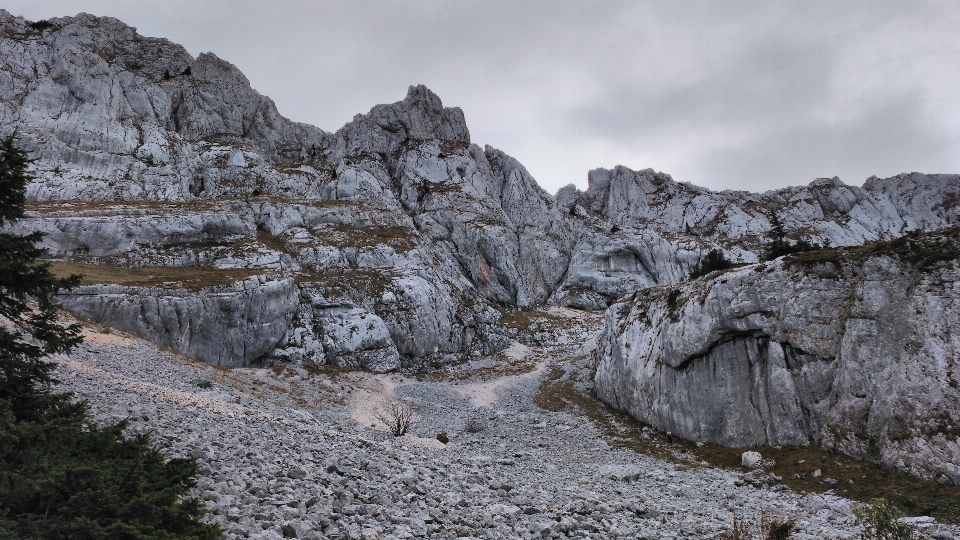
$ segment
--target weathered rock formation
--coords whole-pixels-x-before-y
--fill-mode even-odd
[[[597,351],[596,393],[606,402],[659,429],[688,439],[731,446],[820,444],[859,458],[883,463],[925,477],[960,485],[960,228],[933,233],[908,235],[898,240],[859,247],[817,251],[710,275],[681,285],[649,288],[622,299],[608,310]]]
[[[576,222],[582,225],[567,275],[554,300],[577,307],[603,307],[622,294],[653,285],[683,281],[701,257],[712,249],[721,249],[733,262],[757,262],[768,239],[771,212],[778,214],[791,238],[839,246],[849,246],[895,238],[912,231],[938,229],[960,222],[960,175],[905,174],[885,179],[869,178],[862,188],[843,184],[838,178],[816,180],[807,186],[786,188],[758,194],[740,191],[714,192],[694,185],[675,182],[669,175],[648,170],[636,172],[621,166],[612,170],[598,169],[589,172],[589,188],[583,193],[571,185],[561,189],[555,198],[563,214],[583,217]]]
[[[272,279],[267,276],[256,276],[233,284],[205,288],[196,292],[182,289],[111,286],[81,286],[59,297],[64,306],[105,324],[141,335],[150,336],[155,342],[205,362],[218,365],[243,366],[273,351],[286,338],[296,307],[297,291],[292,278]]]
[[[907,175],[884,180],[870,179],[863,188],[847,187],[835,179],[761,194],[712,191],[675,182],[666,174],[622,168],[592,171],[585,193],[568,186],[552,198],[518,161],[498,150],[472,144],[463,111],[447,107],[427,88],[415,85],[401,102],[376,106],[333,133],[282,118],[270,99],[257,93],[236,67],[208,52],[194,59],[183,48],[164,39],[144,37],[118,20],[81,14],[35,26],[0,9],[0,135],[16,129],[22,145],[33,151],[35,179],[28,188],[33,207],[16,230],[43,230],[52,256],[101,281],[102,296],[86,288],[84,303],[74,306],[89,315],[102,314],[115,300],[111,281],[86,267],[196,268],[292,277],[297,293],[286,335],[258,359],[243,354],[244,361],[334,362],[380,370],[429,362],[446,362],[501,349],[508,342],[497,311],[548,303],[588,309],[605,308],[619,296],[646,287],[681,282],[707,251],[719,247],[735,260],[755,261],[770,227],[766,212],[778,210],[791,235],[845,246],[895,237],[912,230],[932,230],[957,222],[960,184],[956,176]],[[169,296],[170,283],[126,283],[151,289],[140,296]],[[140,326],[142,335],[163,341],[155,326]],[[202,289],[182,293],[201,297],[212,293]],[[227,352],[206,358],[240,358]]]

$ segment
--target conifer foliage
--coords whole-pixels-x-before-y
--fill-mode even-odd
[[[204,509],[198,500],[180,498],[194,484],[196,461],[166,458],[154,448],[147,436],[124,437],[125,421],[100,428],[89,420],[86,403],[74,403],[69,393],[54,393],[53,363],[45,359],[51,354],[70,351],[82,341],[79,325],[61,325],[53,298],[57,291],[78,285],[79,276],[59,280],[50,273],[48,264],[37,261],[45,252],[36,245],[43,236],[39,233],[24,235],[0,233],[0,430],[0,539],[214,539],[220,536],[218,527],[199,522]],[[0,227],[24,217],[30,156],[16,145],[14,135],[0,139]]]
[[[811,242],[804,239],[799,239],[794,243],[790,243],[787,239],[784,225],[777,213],[773,212],[767,215],[771,225],[771,229],[767,234],[771,241],[767,246],[764,255],[764,260],[771,261],[785,255],[817,250],[829,247],[829,241],[824,245],[815,242]]]
[[[696,279],[715,271],[724,270],[737,266],[733,262],[726,258],[725,254],[720,249],[712,249],[694,268],[690,275],[690,279]]]

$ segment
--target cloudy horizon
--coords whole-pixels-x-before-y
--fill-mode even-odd
[[[374,105],[402,100],[409,85],[426,84],[449,106],[463,109],[474,143],[493,146],[517,158],[550,193],[571,182],[584,190],[588,170],[623,165],[636,170],[651,168],[708,188],[763,191],[835,176],[858,186],[868,177],[914,172],[960,174],[960,108],[954,107],[960,97],[960,37],[960,4],[936,1],[914,2],[558,2],[395,1],[329,2],[196,1],[128,2],[117,0],[13,0],[3,8],[32,20],[86,13],[118,18],[147,36],[162,37],[184,46],[193,56],[209,51],[239,67],[259,92],[273,99],[284,116],[331,132]]]

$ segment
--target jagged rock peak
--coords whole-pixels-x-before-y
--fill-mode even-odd
[[[634,171],[621,165],[611,169],[596,169],[589,172],[589,188],[583,192],[570,185],[558,192],[556,201],[573,214],[583,212],[624,227],[652,227],[670,233],[692,233],[699,238],[708,238],[722,245],[731,246],[753,239],[762,242],[770,228],[769,215],[776,212],[790,234],[817,242],[829,242],[833,245],[853,245],[896,237],[914,230],[934,230],[957,223],[960,218],[960,175],[903,174],[885,179],[869,178],[863,187],[845,185],[839,178],[819,178],[805,186],[788,187],[759,193],[732,190],[714,191],[687,183],[676,182],[670,175],[649,169]],[[742,260],[755,260],[749,256]]]
[[[365,115],[359,114],[336,133],[336,140],[330,153],[334,159],[363,154],[394,154],[407,140],[437,139],[469,144],[470,136],[462,110],[456,107],[444,108],[441,99],[424,85],[410,86],[406,98],[400,102],[375,106]]]
[[[299,164],[320,155],[331,135],[315,127],[295,122],[280,115],[271,99],[258,93],[236,66],[207,52],[194,59],[184,48],[165,39],[139,36],[135,29],[115,19],[84,14],[33,23],[4,11],[0,15],[0,104],[0,130],[5,134],[16,128],[22,145],[34,153],[36,182],[30,185],[29,196],[34,199],[158,199],[177,200],[230,195],[228,187],[239,179],[215,174],[217,155],[247,152],[247,157],[230,163],[251,163],[250,177],[278,177],[273,164]]]

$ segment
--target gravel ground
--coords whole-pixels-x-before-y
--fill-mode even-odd
[[[796,539],[858,537],[848,500],[836,496],[798,494],[781,485],[764,485],[739,472],[701,466],[689,467],[606,445],[594,424],[571,412],[547,412],[533,405],[533,398],[550,367],[570,366],[568,358],[583,358],[584,349],[550,337],[552,348],[516,346],[496,361],[481,360],[451,375],[421,376],[286,368],[219,370],[165,351],[138,339],[89,330],[87,340],[74,354],[59,359],[62,385],[90,403],[93,414],[102,422],[130,418],[130,432],[148,431],[168,455],[198,457],[201,473],[192,495],[205,500],[211,521],[222,524],[228,538],[308,538],[391,539],[398,538],[715,538],[730,529],[735,515],[758,522],[761,513],[798,519]],[[376,421],[376,407],[395,397],[410,405],[419,417],[410,434],[395,438]],[[950,538],[951,531],[939,525],[936,536]],[[441,431],[450,437],[446,445],[436,439]]]

